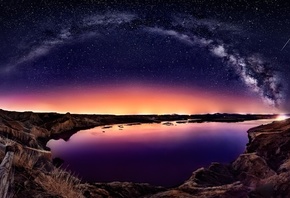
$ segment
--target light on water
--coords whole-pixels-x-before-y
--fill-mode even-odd
[[[93,129],[81,131],[75,134],[66,142],[63,140],[50,140],[47,145],[51,149],[53,157],[58,157],[65,161],[63,167],[68,169],[74,172],[86,181],[93,182],[101,182],[124,181],[144,183],[149,183],[154,185],[171,186],[175,186],[180,184],[189,178],[195,169],[209,166],[211,162],[229,163],[238,157],[238,155],[244,152],[248,139],[246,131],[255,126],[271,122],[271,120],[259,120],[239,123],[188,123],[179,124],[175,122],[167,126],[162,124],[123,125],[115,125],[111,127],[97,127]]]

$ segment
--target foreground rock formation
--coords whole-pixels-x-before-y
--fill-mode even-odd
[[[195,170],[188,180],[178,187],[168,189],[147,184],[138,184],[127,182],[97,183],[85,183],[67,172],[55,167],[52,162],[51,155],[45,145],[50,138],[62,138],[67,139],[78,130],[103,125],[127,123],[143,123],[176,120],[198,119],[190,122],[211,121],[240,121],[251,119],[266,118],[257,116],[224,115],[186,116],[171,115],[163,116],[124,116],[102,115],[79,115],[48,113],[35,113],[29,112],[19,113],[0,110],[0,143],[11,146],[16,150],[13,163],[14,173],[14,184],[9,191],[11,197],[131,197],[165,197],[248,197],[290,197],[290,119],[253,128],[248,131],[249,141],[245,152],[238,157],[233,163],[225,165],[213,162],[208,168],[202,168]],[[4,159],[4,153],[0,151],[0,159]]]
[[[249,141],[245,153],[241,154],[234,162],[228,165],[223,165],[218,163],[214,163],[208,168],[202,168],[194,171],[190,179],[180,186],[174,189],[158,193],[149,197],[235,197],[259,197],[263,198],[268,197],[290,197],[290,119],[284,121],[274,122],[270,124],[253,128],[248,131]]]

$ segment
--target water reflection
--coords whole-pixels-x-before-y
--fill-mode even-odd
[[[178,123],[174,122],[173,125],[153,124],[146,124],[129,126],[127,125],[116,125],[104,128],[102,127],[82,131],[75,134],[66,142],[62,140],[49,140],[48,145],[52,151],[53,157],[59,157],[65,161],[64,166],[75,172],[85,180],[95,182],[127,181],[138,182],[147,182],[155,185],[172,186],[177,185],[189,178],[193,170],[202,166],[207,166],[212,162],[218,162],[227,163],[232,161],[243,151],[248,140],[246,131],[250,128],[261,124],[270,122],[269,121],[252,121],[241,123]]]

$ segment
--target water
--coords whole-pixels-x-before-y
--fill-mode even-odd
[[[203,166],[206,167],[212,162],[228,163],[232,161],[245,150],[245,146],[248,141],[246,130],[255,126],[271,122],[271,120],[263,121],[253,121],[238,123],[198,123],[178,124],[173,121],[173,126],[168,126],[161,124],[146,124],[129,126],[125,125],[115,125],[111,128],[102,129],[102,127],[81,131],[75,134],[66,142],[62,139],[58,140],[50,140],[47,145],[51,149],[53,157],[58,157],[64,160],[63,166],[74,172],[86,181],[99,182],[126,181],[148,183],[155,185],[160,185],[169,187],[179,185],[191,176],[191,173],[196,169]]]

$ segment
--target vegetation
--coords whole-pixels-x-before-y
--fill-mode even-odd
[[[30,150],[16,142],[12,140],[2,137],[0,137],[0,143],[7,146],[11,146],[15,150],[14,155],[12,166],[13,173],[10,176],[9,181],[15,181],[14,184],[9,191],[8,197],[23,197],[23,192],[29,192],[29,196],[33,197],[33,194],[38,195],[44,194],[50,197],[83,197],[83,190],[80,179],[74,176],[69,172],[59,168],[54,167],[49,160],[44,158],[43,153],[34,150]],[[5,154],[2,150],[0,156],[1,160],[4,158]],[[35,189],[29,188],[34,185],[38,187]]]

